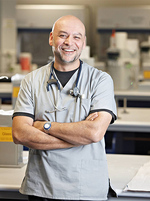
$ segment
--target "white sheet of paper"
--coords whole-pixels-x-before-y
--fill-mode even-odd
[[[146,163],[142,166],[140,168],[137,173],[130,182],[129,182],[124,190],[125,191],[149,191],[150,193],[150,162]]]

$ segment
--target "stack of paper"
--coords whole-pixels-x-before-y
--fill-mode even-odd
[[[140,168],[135,176],[127,185],[127,187],[125,188],[125,192],[126,190],[131,191],[149,191],[150,193],[150,162],[149,162],[147,163],[146,163]]]

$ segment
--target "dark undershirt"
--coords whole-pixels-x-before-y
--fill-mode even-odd
[[[62,85],[64,87],[73,75],[78,69],[78,68],[72,71],[66,71],[68,72],[60,71],[59,71],[54,68],[55,72],[57,76],[57,77]]]

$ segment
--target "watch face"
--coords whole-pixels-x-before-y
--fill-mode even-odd
[[[45,123],[44,125],[44,129],[47,130],[49,130],[51,127],[51,123]]]

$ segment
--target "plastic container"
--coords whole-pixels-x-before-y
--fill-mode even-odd
[[[31,69],[31,57],[32,57],[30,53],[28,53],[24,52],[20,54],[20,60],[21,70],[24,71],[30,71]]]

